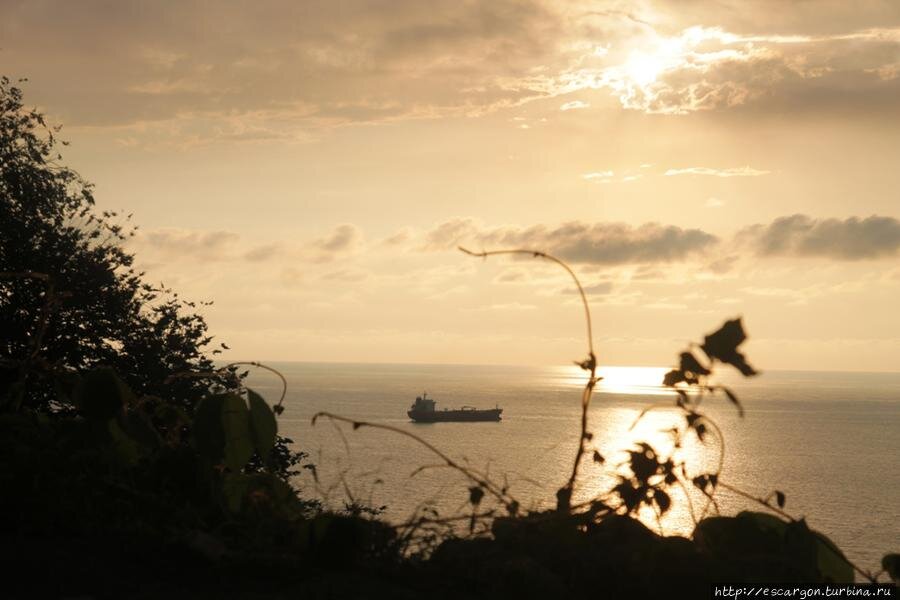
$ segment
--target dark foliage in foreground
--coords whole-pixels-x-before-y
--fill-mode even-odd
[[[100,366],[112,368],[142,399],[145,413],[169,435],[186,435],[188,422],[178,415],[190,412],[209,390],[210,378],[225,389],[238,389],[241,377],[234,368],[217,372],[212,359],[222,349],[213,346],[204,318],[195,311],[198,307],[162,286],[152,286],[133,267],[134,258],[122,245],[136,230],[112,211],[96,211],[91,184],[61,162],[58,128],[48,126],[42,113],[25,107],[21,90],[0,76],[0,324],[3,334],[0,344],[0,391],[4,399],[0,410],[33,409],[47,415],[61,416],[72,410],[72,376]],[[300,458],[288,449],[289,440],[277,439],[273,456],[278,472],[285,478]],[[205,379],[181,376],[206,372]]]

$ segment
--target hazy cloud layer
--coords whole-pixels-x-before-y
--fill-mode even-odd
[[[284,260],[313,263],[327,263],[353,254],[364,246],[364,238],[360,228],[353,224],[340,224],[321,237],[298,241],[279,241],[255,245],[242,239],[239,233],[228,231],[211,231],[169,228],[141,231],[127,244],[136,251],[139,259],[148,259],[152,262],[159,261],[202,263],[244,261],[256,263]]]
[[[755,225],[744,229],[737,237],[749,241],[759,256],[823,257],[841,260],[875,259],[897,255],[900,250],[900,222],[897,218],[882,216],[872,216],[862,219],[855,217],[844,219],[818,219],[799,214],[780,218],[767,225]]]
[[[466,243],[474,250],[508,248],[525,248],[549,252],[571,262],[604,265],[651,262],[666,262],[682,260],[708,248],[717,242],[717,237],[698,229],[687,229],[650,223],[635,227],[620,223],[594,223],[572,222],[553,227],[538,225],[526,228],[511,226],[483,228],[473,219],[455,219],[440,224],[425,234],[424,250],[447,250]]]
[[[612,95],[625,109],[674,114],[762,105],[788,110],[872,110],[896,112],[900,97],[900,2],[837,3],[762,2],[751,6],[689,1],[571,2],[484,0],[473,2],[408,0],[304,3],[264,0],[253,5],[176,0],[153,3],[88,1],[84,2],[7,0],[0,5],[0,58],[10,75],[32,77],[31,86],[67,124],[133,128],[144,135],[151,126],[170,136],[227,140],[297,139],[306,130],[343,124],[450,115],[475,115],[541,98],[560,97],[553,109],[581,113]],[[595,93],[597,103],[565,97],[572,92]]]

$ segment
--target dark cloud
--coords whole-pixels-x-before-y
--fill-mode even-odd
[[[535,0],[478,2],[398,0],[386,3],[378,0],[347,2],[300,2],[264,0],[252,4],[225,2],[214,5],[198,0],[166,0],[154,2],[87,0],[83,2],[10,0],[0,3],[0,59],[11,76],[29,76],[37,101],[49,106],[70,125],[120,125],[204,115],[230,116],[267,113],[271,120],[299,115],[306,125],[372,121],[436,112],[478,110],[485,102],[506,104],[518,101],[524,92],[497,84],[498,78],[520,79],[553,55],[559,40],[559,18]]]
[[[735,0],[712,3],[695,0],[554,3],[549,0],[415,0],[331,2],[293,2],[285,0],[210,3],[199,0],[122,1],[6,0],[0,3],[0,60],[9,76],[30,76],[29,97],[69,125],[140,127],[157,122],[167,134],[236,141],[294,139],[297,132],[350,123],[377,122],[402,118],[478,114],[536,99],[579,90],[607,98],[613,94],[628,108],[650,112],[686,112],[758,105],[781,110],[872,110],[896,112],[900,102],[900,3],[891,0],[799,2],[765,0],[750,7]],[[686,63],[664,69],[651,85],[637,85],[621,72],[632,50],[657,48],[660,37],[675,36],[698,24],[738,36],[737,41],[709,40],[684,52]],[[597,56],[595,49],[604,48],[610,56]]]
[[[755,225],[744,229],[738,235],[738,239],[749,242],[759,256],[821,257],[842,260],[858,260],[883,258],[897,255],[900,250],[900,222],[896,218],[881,216],[872,216],[862,219],[855,217],[844,219],[816,219],[805,215],[798,214],[777,219],[766,225]]]
[[[524,248],[545,251],[571,262],[602,265],[679,261],[706,250],[717,242],[717,237],[698,229],[687,229],[650,223],[635,227],[620,223],[596,223],[570,222],[554,227],[540,225],[524,228],[511,226],[482,229],[473,219],[455,219],[438,225],[426,234],[423,250],[446,250],[461,244],[469,244],[474,249]]]

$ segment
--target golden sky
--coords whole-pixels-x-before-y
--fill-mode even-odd
[[[27,78],[26,97],[64,125],[67,162],[95,184],[99,207],[129,212],[141,227],[132,247],[150,282],[164,282],[190,298],[216,301],[206,313],[213,332],[232,347],[230,358],[273,360],[559,364],[583,355],[581,313],[571,284],[559,270],[533,261],[466,258],[454,249],[461,242],[476,250],[517,246],[549,251],[571,262],[591,295],[600,361],[605,364],[668,364],[687,341],[710,331],[727,318],[743,314],[751,339],[746,352],[761,369],[900,370],[900,3],[893,1],[690,1],[557,2],[486,0],[171,2],[3,0],[0,4],[0,73]]]

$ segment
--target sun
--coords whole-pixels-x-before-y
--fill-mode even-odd
[[[665,70],[666,66],[664,58],[658,55],[648,54],[640,52],[633,52],[623,67],[623,69],[627,76],[638,86],[645,87],[655,82],[660,74]]]

